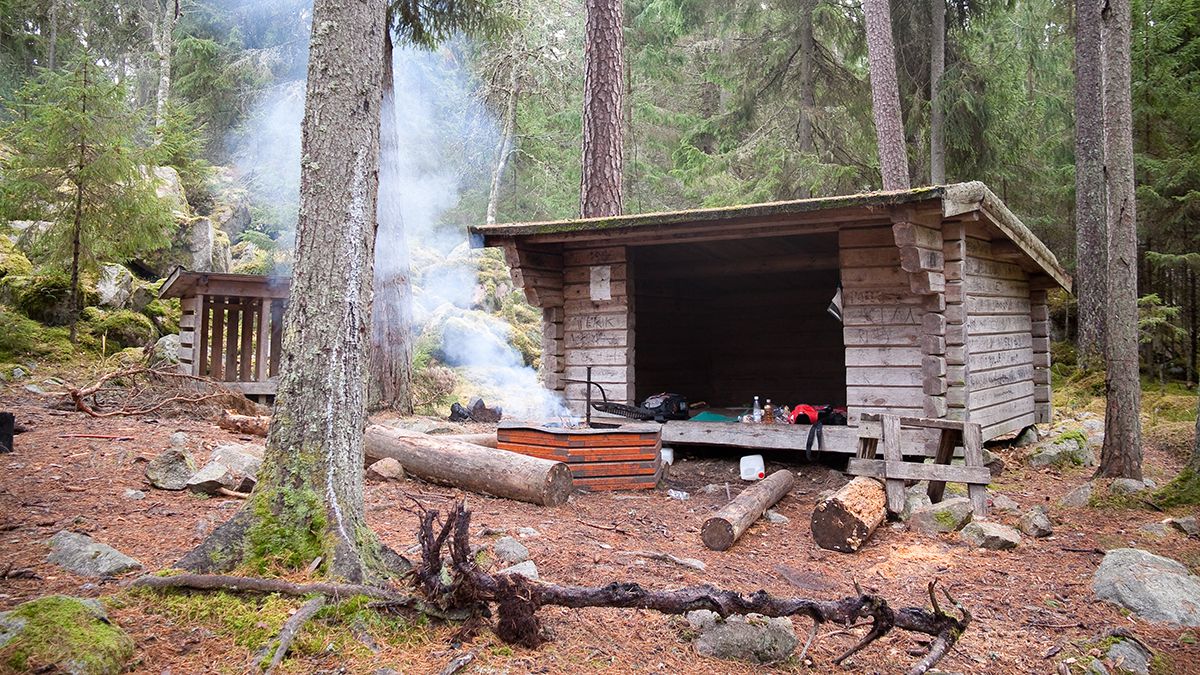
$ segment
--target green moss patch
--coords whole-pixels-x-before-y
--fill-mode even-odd
[[[158,337],[158,331],[153,322],[147,316],[128,310],[119,310],[107,314],[103,319],[93,325],[93,331],[98,335],[107,335],[107,342],[118,344],[123,347],[139,347],[155,341]]]
[[[63,328],[48,328],[4,306],[0,306],[0,362],[18,362],[31,358],[61,361],[68,359],[76,352],[70,342],[67,330]]]
[[[1189,468],[1185,468],[1173,479],[1153,494],[1152,501],[1162,508],[1184,505],[1193,505],[1200,504],[1200,475]]]
[[[294,570],[304,568],[319,556],[328,559],[325,540],[326,518],[323,500],[310,488],[289,488],[264,491],[255,496],[252,506],[255,521],[246,534],[247,547],[244,565],[260,574],[276,570]],[[272,507],[278,502],[282,502],[281,515],[275,515]]]
[[[97,602],[56,595],[37,599],[23,604],[5,615],[5,621],[14,626],[20,625],[14,636],[0,650],[0,662],[10,669],[22,672],[64,671],[96,675],[121,672],[134,653],[134,642],[120,628],[110,623]]]

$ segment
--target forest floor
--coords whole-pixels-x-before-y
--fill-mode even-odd
[[[808,523],[819,493],[846,481],[839,472],[783,455],[768,456],[770,468],[788,467],[797,473],[796,486],[776,508],[790,523],[757,523],[727,552],[709,551],[699,540],[700,523],[743,485],[737,476],[737,452],[682,455],[658,490],[575,494],[565,506],[548,508],[476,495],[412,480],[366,484],[367,519],[388,545],[415,558],[417,519],[412,502],[443,511],[464,496],[473,512],[473,544],[484,544],[528,526],[540,534],[523,539],[544,581],[598,586],[614,580],[635,581],[657,590],[707,582],[731,589],[830,599],[854,594],[853,580],[886,597],[894,607],[927,604],[926,584],[936,577],[976,618],[941,669],[971,673],[1046,673],[1073,657],[1076,672],[1102,652],[1093,647],[1110,628],[1126,628],[1159,653],[1158,672],[1200,673],[1199,632],[1143,622],[1093,598],[1091,579],[1104,549],[1133,546],[1174,558],[1200,573],[1200,543],[1176,533],[1157,539],[1137,530],[1168,515],[1145,508],[1065,508],[1055,505],[1060,496],[1089,479],[1091,469],[1031,470],[1019,460],[1025,449],[997,449],[1008,467],[991,488],[1016,500],[1024,508],[1045,504],[1055,522],[1055,536],[1039,540],[1026,537],[1015,551],[973,549],[954,535],[926,536],[886,523],[857,555],[820,550],[812,543]],[[141,561],[147,572],[169,567],[242,505],[242,501],[151,489],[143,475],[146,463],[168,445],[171,432],[187,432],[191,451],[202,464],[213,441],[260,442],[190,417],[93,419],[63,408],[59,402],[10,385],[0,398],[28,431],[17,436],[15,453],[0,456],[0,569],[32,568],[40,579],[0,579],[0,611],[50,592],[104,598],[113,621],[129,632],[137,644],[136,673],[237,673],[253,671],[258,649],[270,639],[301,600],[204,595],[165,596],[123,590],[118,580],[102,582],[76,577],[46,562],[47,539],[61,528],[85,533]],[[866,629],[823,626],[804,664],[795,659],[767,668],[703,658],[692,649],[687,621],[641,610],[544,608],[540,613],[555,638],[537,650],[509,647],[487,629],[466,644],[453,645],[454,625],[389,619],[359,627],[373,648],[350,636],[333,614],[310,623],[285,673],[373,672],[386,667],[405,673],[436,673],[463,650],[476,654],[464,673],[677,672],[681,673],[830,672],[832,659],[859,639]],[[898,630],[847,662],[846,672],[896,672],[917,661],[923,645]],[[1146,447],[1147,474],[1162,484],[1179,469],[1189,435],[1184,424]],[[641,550],[699,559],[707,565],[705,573],[627,553]],[[667,487],[689,492],[687,501],[668,497]],[[142,500],[123,497],[126,488],[145,492]],[[810,625],[796,618],[797,635],[803,639]],[[78,433],[116,437],[111,439],[79,438]]]

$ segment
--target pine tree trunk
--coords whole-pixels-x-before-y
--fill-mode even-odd
[[[800,109],[797,126],[797,140],[800,151],[806,154],[812,154],[815,149],[812,116],[815,106],[815,87],[813,74],[815,53],[812,18],[816,0],[802,0],[800,7],[799,29],[800,63],[799,67]],[[800,188],[797,197],[806,198],[811,197],[811,190],[807,184]]]
[[[501,138],[498,144],[496,165],[493,169],[486,213],[486,224],[496,224],[502,180],[511,155],[516,123],[517,107],[519,96],[519,72],[515,57],[510,65],[508,97]]]
[[[368,410],[373,411],[388,409],[411,415],[413,410],[412,393],[412,301],[410,275],[410,259],[400,202],[399,145],[393,66],[394,47],[389,29],[384,36],[378,211],[374,281],[375,290],[372,314],[372,334],[369,364]]]
[[[273,565],[288,569],[304,568],[319,556],[322,570],[329,576],[358,582],[386,574],[386,551],[363,520],[363,479],[366,376],[371,314],[372,260],[376,230],[383,40],[385,5],[383,0],[342,3],[335,0],[316,0],[313,10],[305,112],[302,125],[302,165],[294,273],[284,327],[280,381],[259,482],[245,508],[181,561],[180,567],[201,571],[226,569],[242,561],[252,568]]]
[[[1200,404],[1198,404],[1197,417],[1193,446],[1190,458],[1186,468],[1192,472],[1194,476],[1200,476]]]
[[[49,29],[49,38],[47,62],[49,70],[54,71],[56,68],[56,62],[58,22],[58,14],[59,0],[51,0],[48,19],[50,24]]]
[[[946,183],[945,164],[945,147],[944,143],[945,121],[941,90],[941,86],[945,68],[945,17],[946,11],[945,0],[930,0],[931,19],[930,90],[930,184],[938,185]]]
[[[1076,181],[1075,215],[1076,227],[1076,269],[1074,289],[1077,300],[1077,340],[1079,364],[1087,368],[1098,365],[1104,353],[1105,312],[1108,251],[1105,217],[1104,174],[1104,121],[1102,105],[1102,74],[1100,24],[1100,3],[1096,0],[1076,0],[1075,53],[1075,159]]]
[[[86,160],[86,139],[81,125],[78,141],[78,162],[73,178],[75,194],[72,235],[72,255],[70,289],[71,297],[71,311],[69,329],[69,340],[74,344],[77,340],[77,323],[82,311],[80,280],[80,261],[82,245],[82,216],[84,183],[83,172]],[[81,120],[87,119],[88,62],[84,61],[81,70],[82,83],[81,112]]]
[[[1108,293],[1106,309],[1106,428],[1098,475],[1142,479],[1142,456],[1140,418],[1140,386],[1138,360],[1137,255],[1135,186],[1132,138],[1131,77],[1130,47],[1132,14],[1129,0],[1109,0],[1101,14],[1104,63],[1104,104],[1105,172],[1107,186]]]
[[[873,110],[883,188],[887,190],[909,189],[910,185],[907,155],[899,97],[889,4],[889,0],[863,0],[863,7],[865,16]]]
[[[175,5],[171,0],[167,1],[164,8],[160,1],[161,14],[153,45],[158,63],[159,78],[157,91],[155,115],[155,128],[160,127],[164,120],[171,84],[171,56],[173,45],[173,32],[177,18]]]
[[[583,115],[583,154],[581,176],[581,213],[584,218],[620,215],[623,210],[623,135],[622,121],[625,89],[624,45],[622,0],[586,0],[585,61],[585,85]]]

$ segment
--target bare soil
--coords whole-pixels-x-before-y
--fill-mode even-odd
[[[768,458],[769,469],[788,468],[798,473],[795,488],[776,508],[791,521],[785,524],[756,523],[727,553],[703,547],[698,533],[706,517],[744,486],[737,476],[737,452],[681,453],[658,490],[577,494],[562,508],[546,508],[482,496],[412,480],[366,484],[367,519],[389,546],[413,556],[417,521],[412,501],[443,511],[454,499],[468,499],[477,545],[530,526],[541,534],[523,539],[544,580],[567,584],[598,585],[620,579],[659,589],[706,583],[747,592],[764,589],[774,594],[832,598],[853,594],[852,581],[885,596],[895,607],[927,604],[926,585],[936,577],[974,614],[975,621],[941,668],[969,673],[1048,673],[1069,656],[1078,659],[1076,673],[1100,652],[1088,646],[1111,628],[1126,628],[1170,661],[1170,673],[1200,673],[1199,632],[1143,622],[1093,598],[1090,581],[1105,548],[1134,546],[1172,557],[1200,573],[1200,543],[1175,533],[1159,539],[1138,532],[1138,527],[1167,516],[1149,509],[1061,508],[1056,500],[1088,479],[1090,470],[1031,470],[1021,464],[1022,449],[998,450],[1008,467],[993,487],[1027,508],[1044,503],[1056,524],[1056,535],[1039,541],[1026,537],[1015,552],[973,550],[954,535],[922,536],[898,524],[885,524],[857,555],[816,549],[807,525],[819,493],[846,481],[840,472],[779,453]],[[136,673],[240,673],[254,669],[255,653],[203,618],[164,613],[143,596],[130,598],[117,581],[82,579],[46,562],[48,538],[62,528],[83,532],[140,560],[148,571],[167,568],[242,505],[238,500],[151,489],[143,474],[147,462],[168,445],[170,433],[185,431],[198,461],[204,462],[214,441],[261,442],[219,429],[213,422],[182,417],[93,419],[59,407],[58,401],[11,386],[3,391],[0,409],[11,410],[28,431],[17,436],[15,453],[0,456],[0,570],[32,569],[39,579],[0,579],[0,611],[50,592],[114,599],[110,616],[137,641]],[[636,610],[566,610],[546,607],[541,614],[555,639],[536,651],[509,647],[486,630],[463,646],[450,643],[456,627],[431,623],[390,644],[382,642],[371,659],[324,652],[288,659],[286,673],[372,672],[386,666],[405,673],[437,673],[455,655],[469,649],[477,657],[463,672],[495,673],[660,672],[831,672],[831,659],[854,643],[866,630],[823,625],[809,654],[811,664],[790,660],[771,669],[708,659],[694,653],[684,620]],[[844,669],[849,672],[897,672],[918,659],[923,647],[915,637],[896,632],[854,657]],[[1147,448],[1148,474],[1163,483],[1179,468],[1182,459],[1167,447]],[[706,573],[627,553],[638,549],[703,560]],[[669,498],[667,488],[689,492],[687,500]],[[142,500],[122,496],[126,488],[146,492]],[[797,634],[803,639],[810,625],[796,618]],[[1015,525],[1015,515],[994,517]]]

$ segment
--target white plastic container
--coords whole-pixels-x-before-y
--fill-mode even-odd
[[[674,459],[675,458],[673,448],[663,446],[660,450],[662,463],[669,465],[673,465]]]
[[[741,457],[740,464],[740,475],[743,480],[752,481],[760,480],[765,477],[765,470],[764,461],[762,455],[750,455]]]

